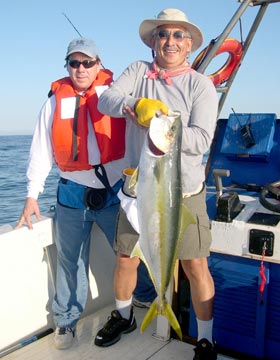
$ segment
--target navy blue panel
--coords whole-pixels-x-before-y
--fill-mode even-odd
[[[227,124],[221,148],[221,152],[227,156],[232,160],[236,160],[240,154],[244,155],[248,155],[250,159],[254,158],[265,159],[268,157],[273,146],[273,139],[275,131],[276,114],[255,113],[253,114],[230,114]],[[247,125],[256,144],[248,148],[241,133],[241,129],[246,125]],[[248,135],[245,139],[248,139]]]
[[[265,349],[265,354],[268,359],[279,360],[280,354],[280,264],[271,264],[270,273],[270,285],[268,291],[268,296],[267,319],[266,326]]]
[[[217,211],[216,208],[216,204],[217,198],[215,193],[207,193],[206,199],[207,211],[208,215],[210,219],[211,220],[215,219]]]
[[[221,147],[227,122],[226,118],[218,121],[217,128],[217,138],[214,139],[213,146],[214,150],[209,157],[210,169],[206,181],[207,186],[214,186],[214,179],[212,173],[212,169],[226,169],[230,170],[230,176],[222,179],[223,186],[228,186],[235,182],[243,184],[255,184],[263,186],[268,183],[273,182],[280,179],[280,165],[279,161],[280,157],[280,120],[277,119],[273,141],[273,145],[268,158],[264,161],[257,159],[243,159],[236,159],[235,161],[231,161],[225,154],[221,153]]]
[[[259,274],[260,263],[259,261],[228,255],[211,253],[209,260],[209,267],[214,280],[216,293],[214,305],[214,325],[213,334],[219,346],[240,352],[262,359],[264,355],[264,345],[267,302],[267,284],[263,297],[264,302],[261,302],[259,288],[260,281]],[[191,307],[189,332],[190,336],[197,337],[196,321],[193,309]],[[270,264],[266,264],[267,270],[267,278],[269,278],[268,273]]]

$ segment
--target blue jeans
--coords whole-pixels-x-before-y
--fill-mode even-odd
[[[57,327],[72,327],[76,324],[85,308],[87,299],[89,282],[88,278],[89,268],[90,234],[93,224],[96,223],[104,233],[112,248],[115,236],[117,215],[119,211],[119,203],[100,210],[92,210],[74,209],[62,206],[57,202],[54,220],[55,240],[57,251],[57,263],[56,292],[53,303],[54,322]],[[155,296],[155,291],[145,266],[142,262],[138,269],[138,281],[135,295],[139,301],[151,301]]]

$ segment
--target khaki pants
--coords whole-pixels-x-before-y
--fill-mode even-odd
[[[184,234],[179,249],[178,258],[186,260],[196,258],[206,257],[209,256],[211,241],[211,235],[208,216],[206,206],[206,190],[204,186],[200,193],[183,199],[183,202],[190,211],[196,220],[196,224],[189,225]],[[114,245],[114,249],[118,252],[129,256],[131,253],[138,239],[139,235],[133,228],[128,220],[124,211],[121,207],[120,210],[117,228],[117,234]]]

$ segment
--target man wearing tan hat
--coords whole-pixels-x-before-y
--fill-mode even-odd
[[[190,225],[184,233],[178,257],[181,261],[184,272],[189,280],[192,300],[197,319],[198,335],[194,359],[216,360],[217,354],[212,338],[214,286],[213,280],[208,268],[207,259],[210,250],[211,236],[209,229],[209,219],[206,211],[205,190],[205,169],[202,163],[203,155],[209,150],[213,137],[216,124],[218,99],[215,88],[209,78],[191,69],[188,60],[189,55],[200,47],[203,41],[202,33],[197,26],[189,22],[185,14],[177,9],[166,9],[161,11],[156,19],[145,20],[141,23],[139,31],[142,41],[151,48],[154,58],[152,62],[137,61],[130,65],[116,81],[99,97],[98,111],[117,117],[125,116],[127,120],[126,137],[126,155],[130,160],[130,167],[137,167],[144,139],[151,119],[159,109],[166,114],[168,109],[180,111],[183,124],[183,132],[181,162],[183,201],[197,220],[195,225]],[[136,284],[137,275],[138,257],[128,257],[138,239],[138,235],[127,219],[125,212],[120,211],[115,248],[118,252],[114,283],[116,302],[116,308],[106,324],[96,335],[95,344],[99,346],[109,346],[120,340],[122,334],[132,332],[136,327],[132,304],[132,294]]]

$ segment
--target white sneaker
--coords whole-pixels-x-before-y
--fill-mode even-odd
[[[75,333],[75,329],[66,327],[57,327],[55,331],[54,338],[55,347],[58,349],[65,349],[70,348],[74,340]]]

